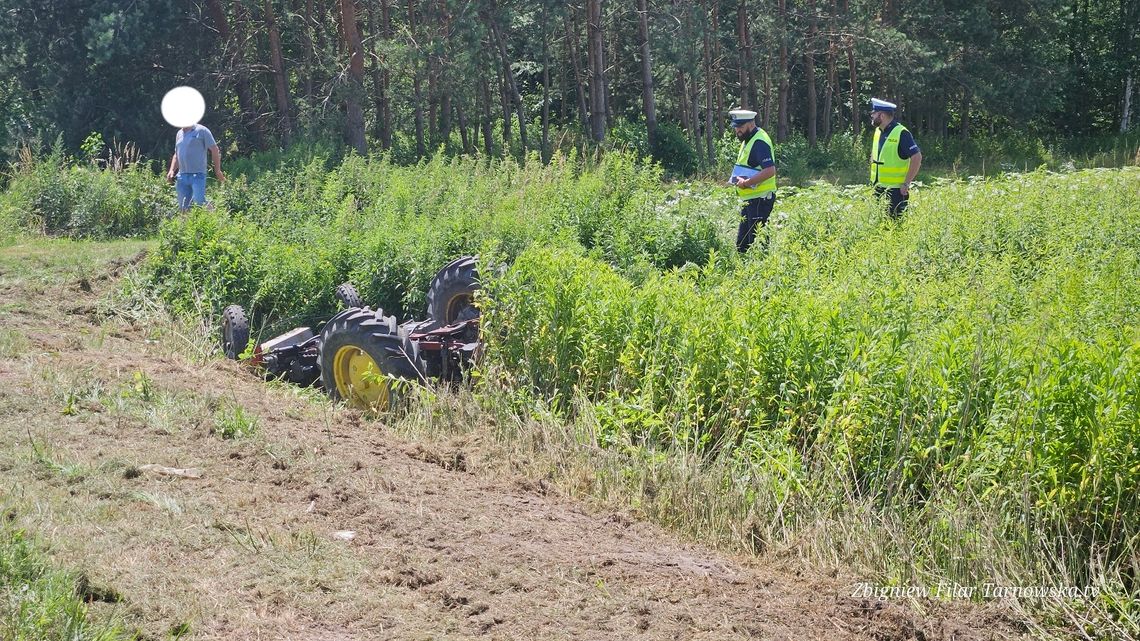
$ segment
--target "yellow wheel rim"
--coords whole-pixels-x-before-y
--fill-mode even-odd
[[[340,397],[359,409],[384,410],[388,408],[390,393],[390,386],[387,380],[382,377],[381,371],[371,356],[356,346],[343,346],[335,353],[333,363],[334,378]]]
[[[447,304],[445,312],[445,319],[447,323],[453,322],[457,319],[460,312],[465,308],[469,306],[473,303],[473,297],[468,293],[460,293],[451,297]]]

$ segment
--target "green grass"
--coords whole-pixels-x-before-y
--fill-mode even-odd
[[[711,249],[724,249],[727,244],[719,198],[689,198],[684,188],[662,189],[660,170],[614,153],[597,165],[564,158],[549,165],[437,158],[413,168],[395,166],[384,161],[353,158],[329,173],[321,163],[270,173],[247,185],[235,180],[224,195],[216,212],[197,211],[164,223],[152,261],[153,287],[178,310],[189,313],[218,312],[228,303],[243,303],[260,324],[284,329],[321,318],[336,308],[331,292],[341,281],[352,280],[369,303],[402,315],[423,313],[425,291],[436,270],[456,254],[480,252],[510,258],[536,242],[581,244],[603,259],[635,268],[671,267],[705,259]]]
[[[0,526],[0,637],[12,641],[29,641],[43,639],[56,639],[74,641],[109,641],[132,638],[115,620],[101,621],[88,618],[88,608],[83,599],[83,582],[77,576],[54,567],[32,539],[24,532],[6,523]]]
[[[17,358],[27,352],[30,346],[30,342],[24,334],[15,330],[7,329],[0,329],[0,358]]]
[[[235,405],[220,408],[215,412],[214,423],[214,432],[224,439],[240,439],[252,437],[258,432],[258,424],[255,416],[247,413],[243,407]]]
[[[84,279],[91,280],[107,270],[108,263],[125,264],[154,246],[154,242],[149,240],[126,239],[95,243],[66,239],[23,235],[7,246],[0,246],[0,287],[11,286],[43,286],[65,284],[76,287]]]
[[[1140,134],[1109,136],[1047,139],[1030,136],[1001,134],[975,136],[968,140],[953,137],[943,138],[918,133],[917,139],[923,151],[923,166],[918,180],[964,179],[974,176],[992,178],[1011,173],[1025,173],[1040,169],[1063,171],[1097,168],[1121,168],[1140,164]],[[858,140],[849,135],[838,135],[828,140],[820,140],[814,148],[808,146],[805,139],[798,136],[777,145],[776,152],[781,180],[784,185],[805,186],[820,182],[843,185],[865,183],[868,178],[867,154],[870,148],[871,129],[865,127],[863,137]],[[726,163],[732,160],[723,153],[717,176],[726,174]]]
[[[0,196],[0,221],[5,229],[0,234],[0,246],[9,243],[17,232],[81,238],[99,238],[144,237],[153,235],[161,220],[175,213],[176,209],[168,186],[145,165],[132,165],[117,171],[101,169],[91,165],[76,164],[57,147],[49,154],[39,159],[24,149],[18,162],[13,165],[8,187]]]

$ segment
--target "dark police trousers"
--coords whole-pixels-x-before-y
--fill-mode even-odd
[[[737,250],[741,253],[746,252],[755,240],[757,226],[765,226],[773,209],[776,198],[774,193],[764,197],[759,197],[746,201],[741,211],[741,220],[739,224],[736,242]]]
[[[889,207],[888,212],[893,219],[899,218],[906,209],[908,204],[909,196],[902,196],[900,188],[887,188],[876,185],[874,189],[875,198],[880,200],[885,193],[889,198]]]

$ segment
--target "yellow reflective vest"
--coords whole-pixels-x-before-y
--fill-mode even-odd
[[[874,185],[890,188],[897,188],[904,184],[909,165],[909,159],[902,159],[898,153],[898,146],[901,135],[908,130],[900,123],[891,130],[885,142],[880,146],[880,142],[882,131],[876,126],[872,146],[872,158],[870,168],[870,181]]]
[[[761,128],[757,127],[756,131],[750,139],[741,143],[736,161],[737,165],[752,167],[748,163],[752,148],[756,141],[761,140],[767,144],[772,151],[773,163],[775,159],[774,148],[768,134]],[[749,200],[764,196],[776,190],[776,179],[774,175],[768,179],[750,188],[736,188],[737,195],[744,200]],[[757,166],[752,169],[759,169]]]

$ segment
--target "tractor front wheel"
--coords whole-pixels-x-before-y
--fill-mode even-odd
[[[224,310],[222,316],[222,350],[225,357],[231,360],[236,360],[246,350],[250,337],[250,328],[247,316],[243,308],[237,304],[227,306]]]
[[[334,294],[336,298],[345,308],[364,307],[364,302],[358,291],[351,282],[346,282],[337,286]]]

